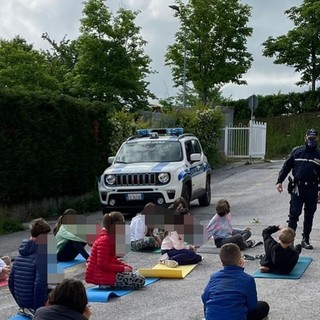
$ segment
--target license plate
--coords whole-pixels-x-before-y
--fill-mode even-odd
[[[133,193],[129,194],[126,194],[126,199],[127,201],[138,200],[143,200],[143,194],[139,193]]]

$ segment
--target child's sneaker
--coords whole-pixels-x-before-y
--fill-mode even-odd
[[[270,268],[266,266],[261,266],[260,268],[260,272],[263,273],[268,273],[270,270]]]
[[[249,248],[253,247],[255,245],[255,241],[253,240],[247,240],[246,242],[245,240],[246,247]]]
[[[34,318],[34,315],[35,311],[33,309],[29,308],[20,308],[18,314],[26,316],[30,318]]]
[[[112,287],[107,285],[99,285],[99,289],[104,290],[108,290],[112,289]]]
[[[255,260],[255,257],[247,254],[244,254],[242,257],[243,259],[248,260]]]
[[[167,267],[172,268],[176,268],[179,264],[174,260],[166,260],[163,262]]]
[[[263,242],[261,241],[257,241],[259,242],[255,242],[252,247],[255,247],[263,244]]]
[[[163,263],[164,261],[169,259],[169,257],[167,253],[163,254],[159,259],[159,263]]]

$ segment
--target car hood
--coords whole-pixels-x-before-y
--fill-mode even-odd
[[[123,163],[115,164],[105,170],[104,174],[115,174],[136,173],[141,173],[148,172],[146,173],[159,172],[166,172],[171,171],[171,170],[181,166],[181,167],[185,166],[178,162],[158,162],[160,163],[152,162],[147,162],[145,163],[137,163],[125,164]]]

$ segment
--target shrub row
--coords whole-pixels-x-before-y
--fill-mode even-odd
[[[254,113],[255,117],[272,117],[282,115],[291,115],[304,113],[311,112],[316,112],[320,110],[320,89],[314,92],[310,91],[306,91],[301,93],[296,93],[294,92],[286,94],[279,93],[274,95],[258,96],[258,106]],[[248,106],[248,99],[241,99],[236,101],[229,101],[228,104],[234,107],[234,115],[235,119],[246,119],[250,118],[251,112]]]

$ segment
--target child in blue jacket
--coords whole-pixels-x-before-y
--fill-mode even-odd
[[[48,289],[47,255],[47,235],[50,231],[50,226],[44,219],[40,218],[33,220],[30,224],[30,228],[31,238],[22,241],[19,250],[19,255],[14,261],[8,282],[9,288],[12,295],[20,308],[20,313],[25,315],[32,316],[35,310],[42,306],[44,306],[47,299]]]
[[[224,269],[212,274],[211,278],[202,295],[202,299],[204,306],[206,320],[224,320],[228,319],[247,320],[260,320],[266,317],[269,312],[269,306],[266,302],[257,300],[257,294],[255,281],[252,276],[244,272],[244,261],[241,257],[241,253],[239,247],[235,244],[229,243],[222,246],[220,250],[220,258]]]

